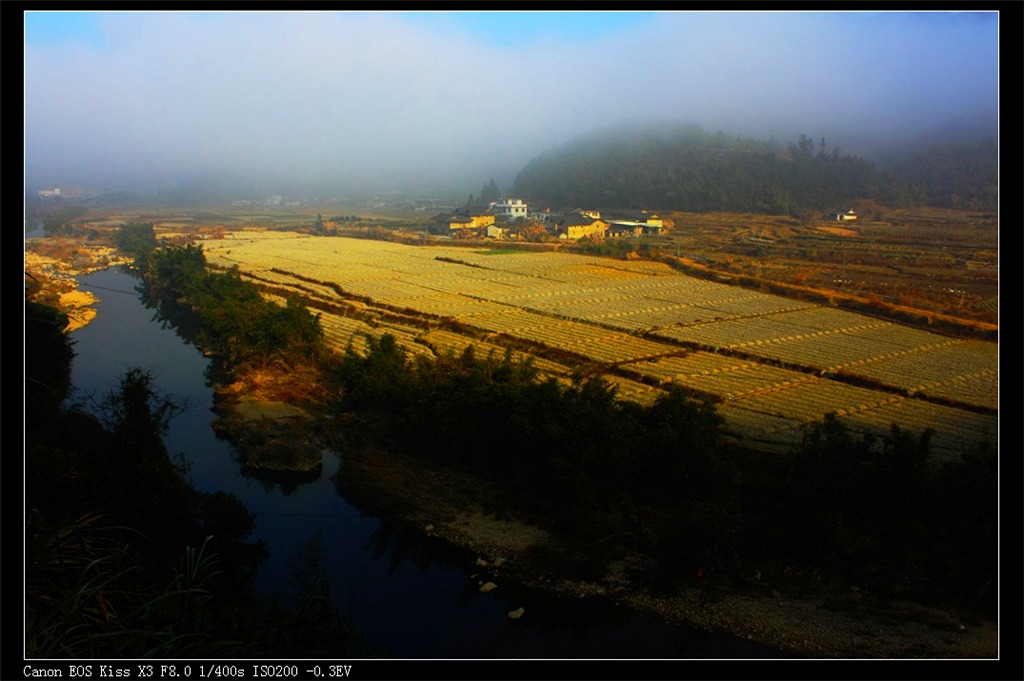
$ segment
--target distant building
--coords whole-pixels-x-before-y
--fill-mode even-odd
[[[853,221],[858,219],[858,217],[853,209],[850,209],[846,211],[839,210],[832,213],[831,218],[836,221]]]
[[[651,213],[646,210],[624,209],[607,209],[603,211],[604,218],[614,223],[621,223],[625,225],[641,225],[641,233],[657,235],[663,231],[664,227],[664,221],[661,216],[655,213]]]
[[[450,233],[462,230],[472,230],[481,229],[494,224],[495,220],[494,214],[485,212],[471,212],[463,210],[458,212],[447,212],[436,215],[433,219],[435,227],[432,231],[443,233]]]
[[[527,216],[531,219],[547,224],[555,222],[560,215],[549,208],[543,208],[545,209],[529,211]]]
[[[622,221],[615,220],[609,223],[607,234],[610,237],[630,237],[641,236],[644,232],[644,227],[645,223],[640,222]]]
[[[84,194],[83,190],[75,187],[58,186],[52,188],[39,190],[37,195],[41,198],[82,198]]]
[[[491,202],[488,209],[497,217],[503,217],[508,220],[527,217],[528,209],[527,204],[520,199],[516,198],[503,198],[499,201]]]
[[[560,239],[571,240],[576,240],[586,237],[598,239],[604,238],[609,227],[609,223],[601,219],[592,217],[588,214],[583,212],[574,212],[565,216],[556,223],[556,232]]]

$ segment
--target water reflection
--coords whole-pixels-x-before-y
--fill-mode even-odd
[[[416,528],[403,521],[387,518],[381,518],[379,526],[370,536],[366,546],[374,559],[388,558],[388,574],[395,574],[403,562],[408,560],[421,571],[428,571],[436,564],[443,569],[461,569],[462,563],[460,552],[445,545],[447,551],[440,545],[439,540],[433,541],[426,537]]]
[[[287,497],[295,493],[301,486],[310,484],[322,478],[320,470],[305,472],[266,471],[252,468],[239,461],[239,475],[245,476],[261,484],[266,491],[271,492],[276,491]]]

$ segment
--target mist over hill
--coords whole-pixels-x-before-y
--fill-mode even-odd
[[[891,168],[881,169],[873,162],[829,145],[827,139],[800,135],[798,139],[783,142],[705,131],[699,125],[662,123],[654,125],[615,126],[584,135],[536,156],[517,175],[512,192],[546,206],[640,206],[665,210],[709,211],[720,210],[799,215],[808,211],[827,211],[860,199],[873,199],[896,205],[932,205],[995,211],[998,193],[997,145],[994,137],[950,135],[941,143],[928,145],[893,162]]]
[[[850,153],[826,136],[803,134],[793,139],[713,132],[697,124],[668,121],[652,123],[623,123],[597,128],[534,155],[525,165],[517,166],[498,158],[489,171],[484,163],[463,177],[389,176],[391,184],[355,185],[324,180],[308,182],[301,176],[275,181],[201,171],[165,179],[157,189],[138,193],[121,191],[118,185],[99,193],[104,203],[118,203],[126,195],[133,201],[158,205],[191,205],[242,199],[258,202],[271,195],[305,199],[342,196],[367,201],[379,190],[411,197],[433,197],[459,203],[491,178],[502,194],[521,197],[537,207],[642,207],[660,210],[757,212],[795,215],[838,209],[864,198],[896,206],[928,205],[995,212],[998,206],[998,133],[994,125],[977,119],[956,119],[929,131],[888,140],[839,137],[865,151]],[[27,185],[25,195],[34,200],[41,186]]]

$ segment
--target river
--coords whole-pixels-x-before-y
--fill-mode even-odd
[[[395,659],[740,659],[784,657],[779,651],[736,637],[687,629],[608,603],[575,601],[534,592],[498,581],[499,589],[481,594],[468,560],[450,547],[392,520],[362,513],[339,494],[331,478],[344,469],[335,454],[325,451],[322,475],[314,481],[287,487],[244,475],[230,444],[216,437],[211,427],[213,394],[204,373],[211,361],[143,306],[134,288],[137,279],[122,270],[111,269],[79,277],[81,286],[99,298],[97,317],[87,326],[72,333],[76,355],[71,373],[76,397],[101,396],[114,389],[127,368],[136,366],[151,371],[160,390],[180,400],[188,398],[189,408],[173,420],[166,441],[171,454],[183,453],[193,485],[203,491],[221,490],[236,495],[256,518],[252,539],[265,542],[271,554],[258,573],[257,588],[263,596],[287,598],[290,567],[303,544],[319,533],[334,597],[361,632],[364,646],[373,654]],[[509,620],[507,612],[522,607],[526,612],[520,620]]]

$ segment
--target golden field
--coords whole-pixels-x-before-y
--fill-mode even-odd
[[[320,314],[327,339],[337,349],[360,346],[365,334],[391,333],[411,353],[434,355],[476,344],[478,353],[503,353],[506,347],[535,358],[542,374],[567,382],[574,374],[600,376],[615,385],[621,398],[649,404],[673,384],[717,398],[730,437],[744,446],[773,452],[799,441],[804,426],[834,411],[853,431],[884,434],[893,422],[911,430],[933,429],[932,451],[947,459],[986,437],[996,440],[998,411],[998,345],[994,342],[956,338],[860,314],[687,276],[657,262],[612,259],[557,252],[504,252],[452,246],[414,246],[375,240],[314,236],[289,231],[225,231],[222,238],[202,241],[209,262],[216,267],[237,266],[242,275],[262,285],[269,296],[300,292]]]

